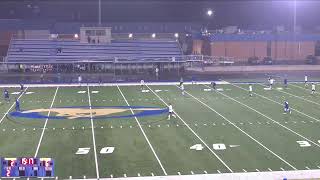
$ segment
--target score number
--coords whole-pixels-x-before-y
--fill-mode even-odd
[[[84,155],[89,153],[91,148],[90,147],[86,147],[84,148],[78,148],[77,152],[74,154],[80,155]],[[100,150],[100,154],[110,154],[114,152],[115,147],[104,147]]]

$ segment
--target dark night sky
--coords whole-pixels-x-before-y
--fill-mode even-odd
[[[277,25],[281,25],[292,26],[293,22],[293,8],[294,0],[252,0],[248,1],[242,0],[213,0],[209,1],[201,0],[132,0],[102,0],[102,20],[105,22],[117,22],[121,21],[134,22],[154,22],[191,21],[204,22],[209,19],[204,14],[209,7],[215,11],[215,17],[209,20],[211,27],[220,27],[230,25],[237,25],[243,28],[255,26],[260,27],[271,27]],[[80,21],[97,21],[97,16],[98,0],[6,0],[0,0],[0,18],[16,18],[39,19],[45,19],[49,18],[59,21],[72,21],[73,16],[80,16]],[[314,27],[320,24],[318,20],[320,16],[320,1],[297,0],[297,24],[301,25],[305,28]],[[38,13],[32,12],[32,8],[27,8],[28,4],[39,7]]]

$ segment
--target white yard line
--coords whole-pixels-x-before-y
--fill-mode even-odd
[[[96,172],[97,179],[101,178],[100,177],[99,173],[99,169],[97,157],[96,143],[95,138],[94,125],[93,121],[92,110],[91,111],[92,107],[91,103],[90,90],[88,85],[87,87],[88,97],[90,112],[91,127],[92,133],[92,137],[94,149],[95,164]]]
[[[14,102],[3,116],[0,120],[0,125],[4,119],[11,109],[14,107],[15,103],[16,102]],[[22,96],[24,94],[26,94],[24,92],[20,94],[17,99],[19,100]],[[24,90],[26,91],[28,88],[28,87]]]
[[[208,149],[224,166],[231,172],[233,173],[233,170],[218,156],[207,144],[191,127],[179,116],[177,112],[174,111],[174,112],[178,118],[182,121],[187,128],[200,140]],[[145,86],[148,87],[151,92],[156,95],[159,99],[160,100],[167,106],[169,105],[156,93],[147,85]]]
[[[290,109],[299,113],[309,118],[320,122],[320,119],[318,119],[316,118],[306,114],[294,108],[290,107]],[[252,93],[254,94],[270,101],[280,105],[281,106],[283,106],[283,104],[273,100],[269,98],[254,92]],[[229,84],[240,89],[245,90],[243,91],[248,91],[248,90],[240,86],[236,85],[232,83]]]
[[[265,149],[279,159],[283,162],[285,163],[292,168],[292,169],[297,170],[295,167],[281,157],[277,154],[264,145],[253,137],[239,127],[234,123],[218,112],[210,106],[200,100],[196,97],[189,93],[190,92],[185,91],[186,93],[202,104],[206,107],[211,110],[217,114],[230,124],[234,126],[237,129],[254,141]]]
[[[51,111],[51,107],[52,108],[57,94],[59,87],[57,87],[51,103],[50,108],[48,114],[47,113],[48,118],[46,118],[45,124],[44,124],[42,132],[38,143],[34,157],[37,157],[40,147],[44,134],[47,124]]]
[[[320,106],[320,103],[315,102],[301,97],[287,92],[276,89],[275,88],[276,91],[289,95],[297,98],[311,103],[315,104]],[[264,87],[266,86],[262,84],[258,84],[260,85]]]
[[[134,117],[141,131],[149,146],[158,162],[164,174],[167,175],[167,173],[160,160],[154,149],[142,127],[136,116],[134,116]],[[130,106],[130,105],[127,100],[123,93],[122,92],[118,85],[117,86],[117,87],[123,98],[128,106]],[[130,109],[131,113],[134,115],[134,113],[131,107]]]
[[[270,120],[282,127],[293,133],[302,138],[319,147],[320,147],[320,145],[317,143],[296,132],[293,130],[283,125],[277,121],[268,116],[253,108],[239,101],[238,101],[235,99],[227,95],[217,91],[217,92],[226,97],[227,97],[232,100],[253,111]],[[209,86],[203,85],[207,87]]]
[[[288,85],[291,86],[299,88],[307,91],[311,93],[312,91],[309,89],[304,88],[297,85],[291,84]],[[320,94],[320,93],[315,91],[316,94]]]

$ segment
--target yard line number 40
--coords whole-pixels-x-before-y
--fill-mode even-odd
[[[110,154],[114,152],[115,147],[104,147],[100,150],[100,154]],[[89,153],[90,151],[90,147],[86,147],[84,148],[78,148],[77,152],[74,154],[80,155],[84,155]]]

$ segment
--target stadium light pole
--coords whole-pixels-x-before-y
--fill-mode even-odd
[[[210,9],[208,9],[206,13],[208,19],[207,22],[205,29],[206,27],[206,30],[208,30],[211,18],[214,16],[214,11]]]
[[[98,7],[99,5],[98,10],[98,23],[100,27],[101,25],[101,0],[98,0]]]
[[[297,7],[297,0],[294,0],[294,7],[293,22],[293,33],[296,34],[296,21]]]

